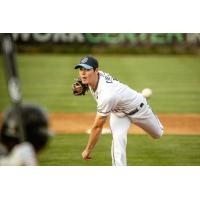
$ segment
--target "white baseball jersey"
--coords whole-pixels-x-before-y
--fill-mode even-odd
[[[100,115],[105,116],[110,114],[111,112],[114,113],[120,117],[122,117],[129,113],[135,109],[139,106],[143,99],[143,97],[141,94],[130,88],[126,85],[122,83],[115,79],[110,75],[101,71],[99,71],[99,78],[96,90],[94,91],[90,87],[90,90],[92,94],[97,102],[97,113]]]
[[[31,143],[25,142],[23,143],[21,143],[15,146],[9,154],[5,156],[0,157],[0,166],[33,166],[37,165],[37,161],[36,154],[34,148]]]

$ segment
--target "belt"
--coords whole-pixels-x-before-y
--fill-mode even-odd
[[[139,110],[137,107],[136,109],[128,113],[125,114],[129,115],[132,115],[138,112]],[[138,106],[141,108],[143,107],[144,103],[142,103]]]

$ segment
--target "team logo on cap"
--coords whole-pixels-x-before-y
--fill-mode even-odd
[[[81,62],[82,63],[86,63],[88,60],[88,58],[86,57],[82,59]]]

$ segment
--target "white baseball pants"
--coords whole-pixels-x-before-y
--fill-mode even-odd
[[[145,102],[144,106],[136,113],[130,116],[127,115],[123,117],[119,117],[113,113],[111,113],[110,118],[110,126],[112,133],[113,138],[112,143],[111,151],[112,159],[112,165],[115,166],[125,166],[127,165],[126,154],[127,136],[128,130],[132,122],[133,123],[140,127],[146,132],[154,139],[158,139],[162,136],[163,132],[163,127],[156,115],[152,112],[151,108],[148,106],[146,102]]]

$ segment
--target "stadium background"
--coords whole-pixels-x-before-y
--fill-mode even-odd
[[[133,33],[105,34],[59,33],[52,34],[50,33],[27,33],[21,34],[15,33],[13,36],[15,40],[17,49],[17,58],[22,85],[22,89],[24,98],[24,102],[32,102],[46,107],[50,114],[51,123],[52,129],[56,132],[56,136],[51,140],[48,147],[40,156],[40,165],[68,165],[72,166],[77,165],[111,165],[110,153],[111,135],[103,135],[93,154],[94,159],[90,161],[83,161],[81,158],[81,153],[87,141],[86,129],[89,129],[92,124],[96,109],[96,105],[90,94],[82,97],[76,97],[72,95],[71,88],[73,81],[78,75],[77,71],[72,67],[79,62],[80,58],[86,54],[92,54],[98,58],[101,69],[112,74],[124,83],[139,91],[148,86],[153,89],[153,96],[149,102],[156,113],[158,113],[165,126],[166,133],[160,141],[151,140],[148,135],[144,135],[142,131],[134,126],[130,129],[129,133],[135,133],[129,135],[127,150],[128,165],[200,165],[200,114],[200,34],[172,33],[160,34],[154,33],[150,34],[144,33],[140,34]],[[4,109],[10,105],[9,101],[3,69],[2,55],[0,58],[0,120]]]

